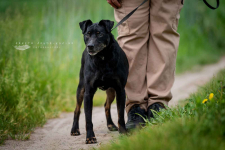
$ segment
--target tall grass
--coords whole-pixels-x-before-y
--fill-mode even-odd
[[[90,19],[94,22],[104,19],[114,20],[113,13],[113,9],[108,5],[106,1],[96,0],[87,0],[83,1],[73,0],[42,0],[38,1],[34,0],[2,0],[0,3],[0,96],[0,142],[9,137],[20,139],[28,138],[30,133],[35,126],[42,126],[45,122],[46,118],[57,117],[60,111],[73,111],[76,103],[76,90],[79,79],[78,77],[79,73],[81,54],[84,49],[84,45],[83,38],[78,23],[83,20]],[[181,39],[177,62],[177,72],[179,73],[191,68],[196,65],[210,63],[218,60],[225,46],[222,38],[225,32],[223,26],[225,21],[224,10],[212,11],[207,8],[204,4],[197,1],[191,0],[185,2],[185,6],[182,12],[179,29],[181,35]],[[94,99],[94,105],[103,105],[105,98],[104,92],[98,91]],[[16,50],[14,47],[20,43],[21,46],[26,44],[32,46],[28,49],[23,51]],[[116,30],[113,31],[116,37]],[[56,41],[59,48],[56,48]]]

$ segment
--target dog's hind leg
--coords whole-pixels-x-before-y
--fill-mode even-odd
[[[107,96],[106,101],[104,107],[105,105],[105,113],[107,122],[107,126],[110,131],[118,131],[118,129],[113,122],[111,117],[111,113],[110,111],[112,102],[114,101],[115,95],[115,90],[112,88],[108,88],[106,91]]]
[[[74,112],[74,118],[72,127],[71,132],[71,136],[76,136],[80,135],[79,126],[79,122],[80,110],[83,100],[85,90],[84,88],[84,84],[83,86],[82,82],[81,80],[77,89],[77,99],[76,108]]]

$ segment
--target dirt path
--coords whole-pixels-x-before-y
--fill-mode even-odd
[[[54,119],[49,119],[43,128],[37,128],[31,136],[29,141],[23,141],[7,140],[4,145],[0,147],[0,149],[4,149],[11,150],[16,149],[21,150],[25,149],[32,150],[39,150],[43,149],[45,150],[68,149],[86,149],[90,148],[94,146],[99,146],[100,144],[108,142],[111,139],[118,136],[118,132],[109,132],[106,126],[106,122],[103,105],[102,107],[95,107],[93,110],[93,122],[95,134],[99,143],[92,145],[88,145],[84,144],[85,142],[85,122],[83,109],[80,118],[80,127],[81,135],[75,137],[70,135],[70,131],[72,124],[73,117],[73,113],[65,113],[61,114],[60,118]],[[209,65],[204,67],[197,72],[188,72],[184,74],[177,76],[174,86],[172,90],[174,97],[172,101],[170,102],[170,106],[173,106],[177,104],[179,100],[186,98],[192,93],[196,91],[198,87],[204,84],[212,78],[217,72],[225,67],[225,58],[222,58],[217,64]],[[115,123],[117,123],[117,114],[116,107],[114,104],[112,107],[112,116]]]

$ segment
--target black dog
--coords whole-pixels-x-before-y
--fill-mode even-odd
[[[110,131],[117,130],[121,133],[125,133],[126,131],[124,118],[125,98],[125,92],[124,88],[126,84],[127,80],[129,66],[127,58],[125,54],[116,41],[111,33],[111,30],[114,24],[113,21],[106,20],[102,20],[98,23],[93,24],[91,20],[87,20],[80,23],[80,27],[84,36],[86,47],[83,53],[82,57],[80,73],[80,79],[79,84],[77,90],[77,101],[76,108],[74,114],[74,119],[71,131],[71,135],[74,136],[80,135],[79,126],[79,121],[80,109],[84,98],[84,107],[86,123],[86,144],[96,143],[97,141],[93,130],[92,117],[93,97],[98,87],[99,89],[106,90],[107,96],[105,104],[105,111],[107,122],[107,126]],[[115,125],[112,120],[110,112],[110,108],[115,96],[117,101],[118,119],[118,129]]]

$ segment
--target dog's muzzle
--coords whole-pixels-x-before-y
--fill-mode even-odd
[[[97,54],[99,52],[94,51],[94,45],[92,44],[90,44],[87,46],[89,55],[93,55],[92,56]]]

